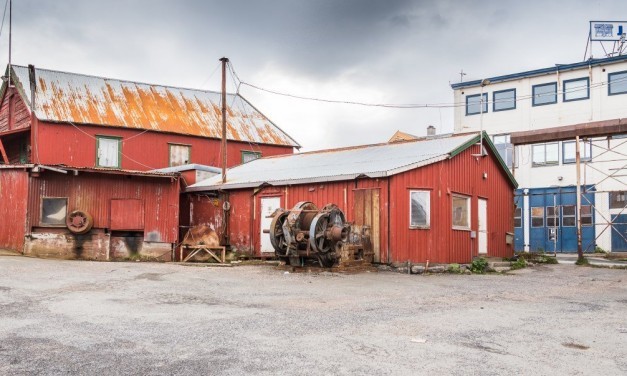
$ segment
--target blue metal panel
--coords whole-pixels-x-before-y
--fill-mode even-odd
[[[522,222],[520,227],[514,227],[514,248],[515,252],[519,252],[524,251],[524,214],[527,209],[524,206],[524,198],[522,190],[518,189],[515,193],[514,202],[516,207],[522,209],[522,215],[521,222]]]
[[[627,214],[621,214],[619,215],[612,215],[611,219],[613,224],[612,227],[612,252],[623,252],[627,251]]]
[[[543,226],[533,227],[529,227],[530,241],[530,251],[541,252],[577,252],[577,233],[575,223],[570,223],[573,225],[564,225],[563,206],[576,206],[576,189],[573,185],[568,187],[556,187],[529,189],[529,212],[535,207],[544,207],[544,217]],[[594,228],[594,211],[592,214],[592,225],[586,225],[582,226],[582,245],[584,252],[590,252],[594,250],[595,243]],[[549,239],[549,226],[547,226],[547,207],[553,207],[554,205],[560,208],[558,217],[560,222],[556,228],[557,234],[555,241]],[[594,191],[592,186],[584,186],[582,190],[582,205],[594,205]]]

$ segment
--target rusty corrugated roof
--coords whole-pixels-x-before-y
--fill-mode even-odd
[[[160,132],[167,132],[205,137],[221,138],[221,120],[220,93],[210,91],[163,86],[36,68],[36,113],[38,120],[142,129]],[[298,143],[273,123],[238,94],[227,94],[227,138],[231,140],[265,144],[301,147]],[[26,103],[30,105],[31,92],[27,67],[13,65],[13,75]]]

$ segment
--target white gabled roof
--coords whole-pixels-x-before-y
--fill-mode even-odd
[[[347,180],[363,176],[373,178],[389,176],[444,160],[478,141],[479,133],[451,135],[424,138],[413,141],[372,145],[262,158],[227,170],[227,182],[222,184],[221,176],[215,176],[190,186],[186,191],[200,191],[256,187],[267,184],[272,185],[285,185]]]

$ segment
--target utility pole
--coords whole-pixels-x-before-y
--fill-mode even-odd
[[[8,70],[8,86],[10,89],[11,85],[11,67],[12,39],[12,0],[9,0],[9,42],[8,65],[9,69]]]
[[[582,245],[581,220],[581,193],[580,170],[580,140],[579,136],[576,136],[576,225],[578,262],[583,262],[584,260]]]
[[[226,116],[227,116],[226,105],[226,67],[230,59],[223,57],[219,59],[222,63],[222,84],[221,93],[222,95],[221,100],[222,104],[221,108],[222,112],[222,122],[221,145],[221,157],[222,179],[222,184],[226,183],[227,154]]]

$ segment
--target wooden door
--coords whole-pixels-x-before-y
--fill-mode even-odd
[[[487,216],[487,200],[479,198],[478,201],[478,254],[487,254],[488,250],[488,241]]]
[[[371,229],[371,239],[374,255],[374,262],[387,262],[384,256],[381,255],[380,238],[380,204],[379,200],[380,194],[379,189],[358,189],[353,191],[353,217],[356,225],[368,225]]]

